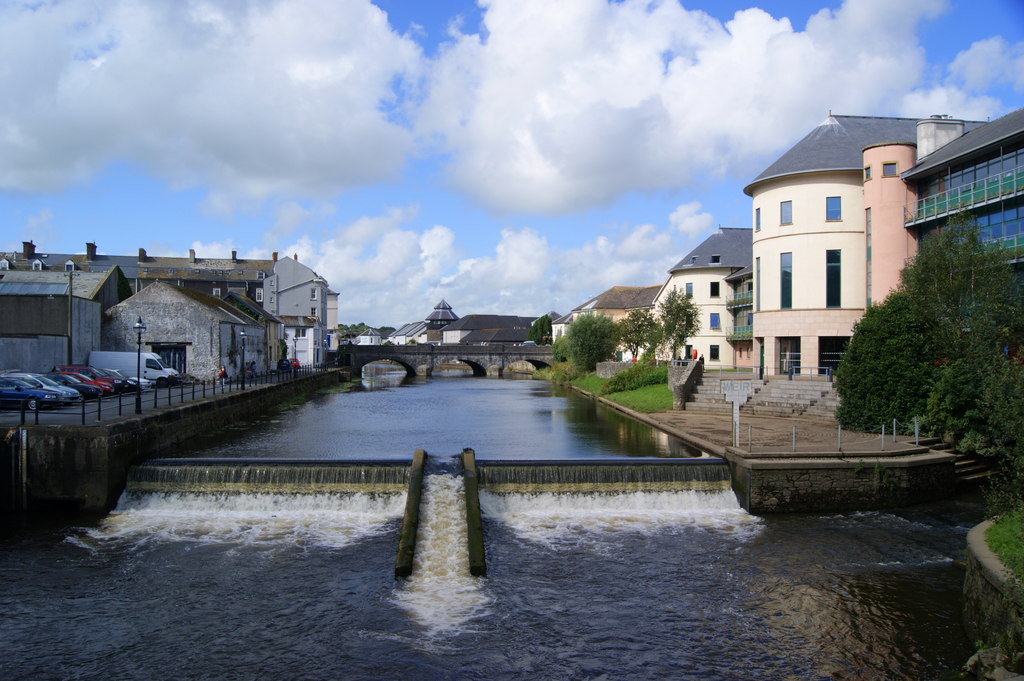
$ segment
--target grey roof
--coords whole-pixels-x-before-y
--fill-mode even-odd
[[[536,319],[509,315],[491,315],[475,314],[466,316],[445,327],[443,331],[491,329],[515,329],[524,328],[529,329]]]
[[[407,323],[389,334],[388,337],[395,337],[402,336],[404,337],[420,335],[426,328],[426,324],[423,321]]]
[[[898,118],[831,115],[754,179],[743,191],[750,196],[753,186],[765,180],[800,173],[843,170],[863,170],[863,149],[876,143],[916,144],[918,118]]]
[[[966,123],[964,134],[925,157],[913,168],[903,174],[903,179],[912,179],[927,175],[940,168],[956,163],[964,162],[993,149],[996,145],[1004,143],[1014,138],[1024,138],[1024,109],[1019,109],[988,123]]]
[[[460,319],[457,315],[453,313],[451,306],[443,299],[434,307],[434,310],[427,316],[426,321],[440,322],[447,321],[454,321]]]
[[[748,267],[752,262],[752,228],[719,228],[671,268],[669,273],[684,269],[707,268],[739,268]],[[713,262],[713,256],[718,256],[718,262]]]
[[[0,280],[4,285],[4,292],[9,294],[15,292],[15,287],[9,286],[16,283],[22,285],[19,294],[29,294],[28,288],[35,288],[37,293],[41,293],[46,295],[67,294],[67,289],[69,273],[62,270],[37,271],[29,270],[6,270],[0,271]],[[76,270],[72,275],[73,285],[72,294],[77,297],[90,299],[94,298],[108,277],[110,272],[84,272]],[[26,288],[29,284],[33,285]]]
[[[495,343],[521,343],[527,339],[529,333],[529,329],[519,328],[511,328],[509,329],[483,329],[472,331],[460,340],[460,344]]]
[[[736,271],[725,277],[726,281],[737,281],[747,277],[751,277],[753,273],[753,269],[752,265],[749,265]]]
[[[574,312],[588,310],[627,310],[653,307],[656,298],[661,288],[661,284],[644,287],[620,286],[612,287],[574,308]]]

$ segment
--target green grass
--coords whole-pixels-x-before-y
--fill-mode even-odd
[[[571,384],[596,395],[600,395],[607,379],[601,379],[591,372],[585,375],[572,380]]]
[[[673,403],[673,395],[666,384],[645,386],[635,390],[614,393],[607,395],[607,399],[639,412],[652,412],[672,409]]]
[[[1012,570],[1018,579],[1024,579],[1024,513],[1019,510],[1002,516],[986,533],[986,541],[992,550],[1008,568]]]

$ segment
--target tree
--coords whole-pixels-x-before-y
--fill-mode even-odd
[[[617,331],[617,337],[619,344],[624,346],[634,357],[638,357],[641,349],[646,350],[657,345],[661,335],[657,333],[659,325],[652,312],[647,309],[637,309],[629,312],[626,317],[616,323]]]
[[[928,329],[915,315],[912,302],[906,292],[896,291],[881,304],[870,307],[854,328],[852,337],[845,354],[836,371],[836,388],[841,400],[835,415],[842,427],[861,430],[875,430],[895,419],[905,423],[925,414],[936,370],[933,352],[926,345],[929,340]]]
[[[673,288],[659,305],[659,312],[663,334],[663,341],[669,345],[671,357],[676,359],[678,349],[686,344],[687,340],[700,331],[699,309],[693,302],[692,296],[681,293],[678,289]]]
[[[539,318],[532,324],[528,334],[528,339],[538,344],[550,344],[552,341],[552,321],[549,316],[545,314]]]
[[[616,346],[616,330],[615,323],[609,318],[599,314],[587,314],[576,319],[568,327],[566,333],[566,350],[572,363],[582,372],[594,371],[598,362],[606,360],[614,354]]]

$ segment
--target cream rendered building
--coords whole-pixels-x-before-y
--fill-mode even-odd
[[[746,316],[748,307],[737,306],[735,287],[727,278],[749,266],[751,257],[751,229],[719,228],[710,236],[669,270],[669,278],[659,292],[654,305],[656,311],[672,289],[691,296],[700,311],[700,331],[688,341],[683,354],[688,358],[703,356],[707,366],[732,366],[750,362],[750,350],[743,353],[744,343],[735,339],[736,314]],[[749,335],[745,343],[749,346]]]
[[[870,282],[879,301],[895,285],[903,261],[916,250],[916,243],[890,215],[906,202],[905,188],[898,175],[913,163],[917,119],[831,116],[756,178],[744,191],[753,198],[754,360],[768,375],[787,372],[828,373],[839,363],[855,324],[866,310]],[[874,223],[885,228],[869,235],[868,224],[873,210],[879,212]],[[866,167],[882,169],[883,162],[887,171],[865,181]],[[869,254],[885,264],[871,274]],[[869,250],[868,236],[876,240]]]

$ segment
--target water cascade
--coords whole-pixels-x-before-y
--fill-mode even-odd
[[[691,459],[638,459],[630,460],[500,461],[482,460],[477,463],[481,488],[490,492],[582,492],[605,493],[694,491],[730,491],[730,475],[728,465],[721,459],[708,457]]]

